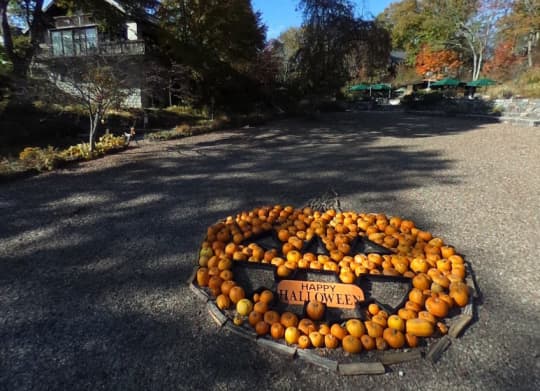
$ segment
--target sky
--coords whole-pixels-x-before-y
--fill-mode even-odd
[[[267,27],[267,38],[270,39],[276,38],[280,33],[290,27],[298,27],[301,23],[301,13],[296,10],[298,0],[252,0],[253,9],[261,12],[263,21]],[[366,19],[371,19],[372,15],[376,16],[384,10],[388,5],[397,0],[351,0],[355,7],[357,16],[361,16]]]

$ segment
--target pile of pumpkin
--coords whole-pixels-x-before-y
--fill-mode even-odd
[[[447,334],[448,328],[444,321],[452,307],[464,307],[469,301],[469,289],[464,280],[466,271],[463,258],[441,239],[416,227],[412,221],[396,217],[389,218],[383,214],[370,214],[351,212],[315,211],[310,208],[296,209],[290,206],[275,205],[259,208],[233,216],[209,227],[200,251],[196,276],[198,285],[209,290],[221,310],[229,310],[235,324],[240,325],[247,322],[259,336],[269,335],[276,340],[285,339],[286,343],[301,348],[317,347],[336,348],[340,346],[349,353],[357,353],[363,350],[409,347],[417,347],[421,338]],[[413,286],[403,307],[394,314],[390,314],[374,302],[366,308],[365,320],[351,319],[341,324],[328,324],[323,321],[325,303],[307,302],[304,319],[289,311],[280,313],[271,307],[275,301],[274,292],[266,290],[247,298],[245,290],[234,281],[233,262],[247,262],[275,265],[278,277],[285,278],[296,269],[326,270],[336,272],[343,283],[353,283],[356,278],[366,274],[409,277]],[[349,255],[352,241],[360,235],[392,251],[391,255],[383,255],[377,253]],[[280,249],[265,249],[251,240],[274,230],[282,244]],[[328,255],[303,252],[304,243],[318,235],[328,251]]]

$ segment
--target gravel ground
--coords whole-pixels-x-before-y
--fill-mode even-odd
[[[169,142],[142,143],[122,153],[54,172],[1,185],[0,193],[0,390],[155,390],[352,389],[437,390],[441,389],[540,390],[539,276],[540,138],[539,128],[523,128],[464,119],[374,112],[327,115],[316,121],[284,120],[260,127],[213,133]],[[381,376],[341,377],[300,360],[291,360],[224,331],[220,332],[185,282],[194,267],[198,245],[207,226],[225,216],[261,205],[278,203],[299,206],[330,189],[338,191],[343,209],[378,212],[410,218],[455,246],[472,263],[483,296],[474,322],[434,365],[422,360],[393,366]]]

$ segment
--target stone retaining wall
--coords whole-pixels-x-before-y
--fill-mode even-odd
[[[494,102],[494,107],[499,109],[503,116],[510,116],[523,118],[528,119],[535,119],[540,120],[540,99],[495,99]]]

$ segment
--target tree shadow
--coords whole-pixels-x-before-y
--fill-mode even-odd
[[[0,289],[1,383],[9,389],[77,388],[168,389],[251,389],[255,384],[265,388],[293,388],[298,380],[308,387],[353,387],[353,379],[333,376],[297,360],[293,362],[233,335],[218,333],[203,304],[190,293],[185,283],[197,260],[196,255],[207,226],[229,215],[261,205],[279,203],[300,206],[331,188],[339,194],[344,209],[358,209],[362,204],[406,212],[426,230],[434,224],[423,211],[400,196],[400,191],[421,189],[427,182],[458,186],[461,178],[447,174],[455,163],[441,151],[418,148],[414,139],[455,135],[479,128],[483,122],[455,119],[444,123],[441,119],[403,114],[346,114],[330,115],[312,123],[296,119],[275,122],[262,127],[232,130],[137,148],[93,162],[4,185],[0,205],[4,222],[0,227]],[[436,386],[440,372],[420,363],[413,367],[428,385]],[[365,384],[380,388],[393,380],[366,379]],[[493,383],[508,375],[510,370],[502,367]],[[455,375],[450,371],[442,376],[450,382]],[[525,308],[513,307],[521,315]],[[479,344],[467,337],[465,343]],[[459,360],[455,352],[448,359]],[[509,301],[504,304],[509,308],[515,304]]]

